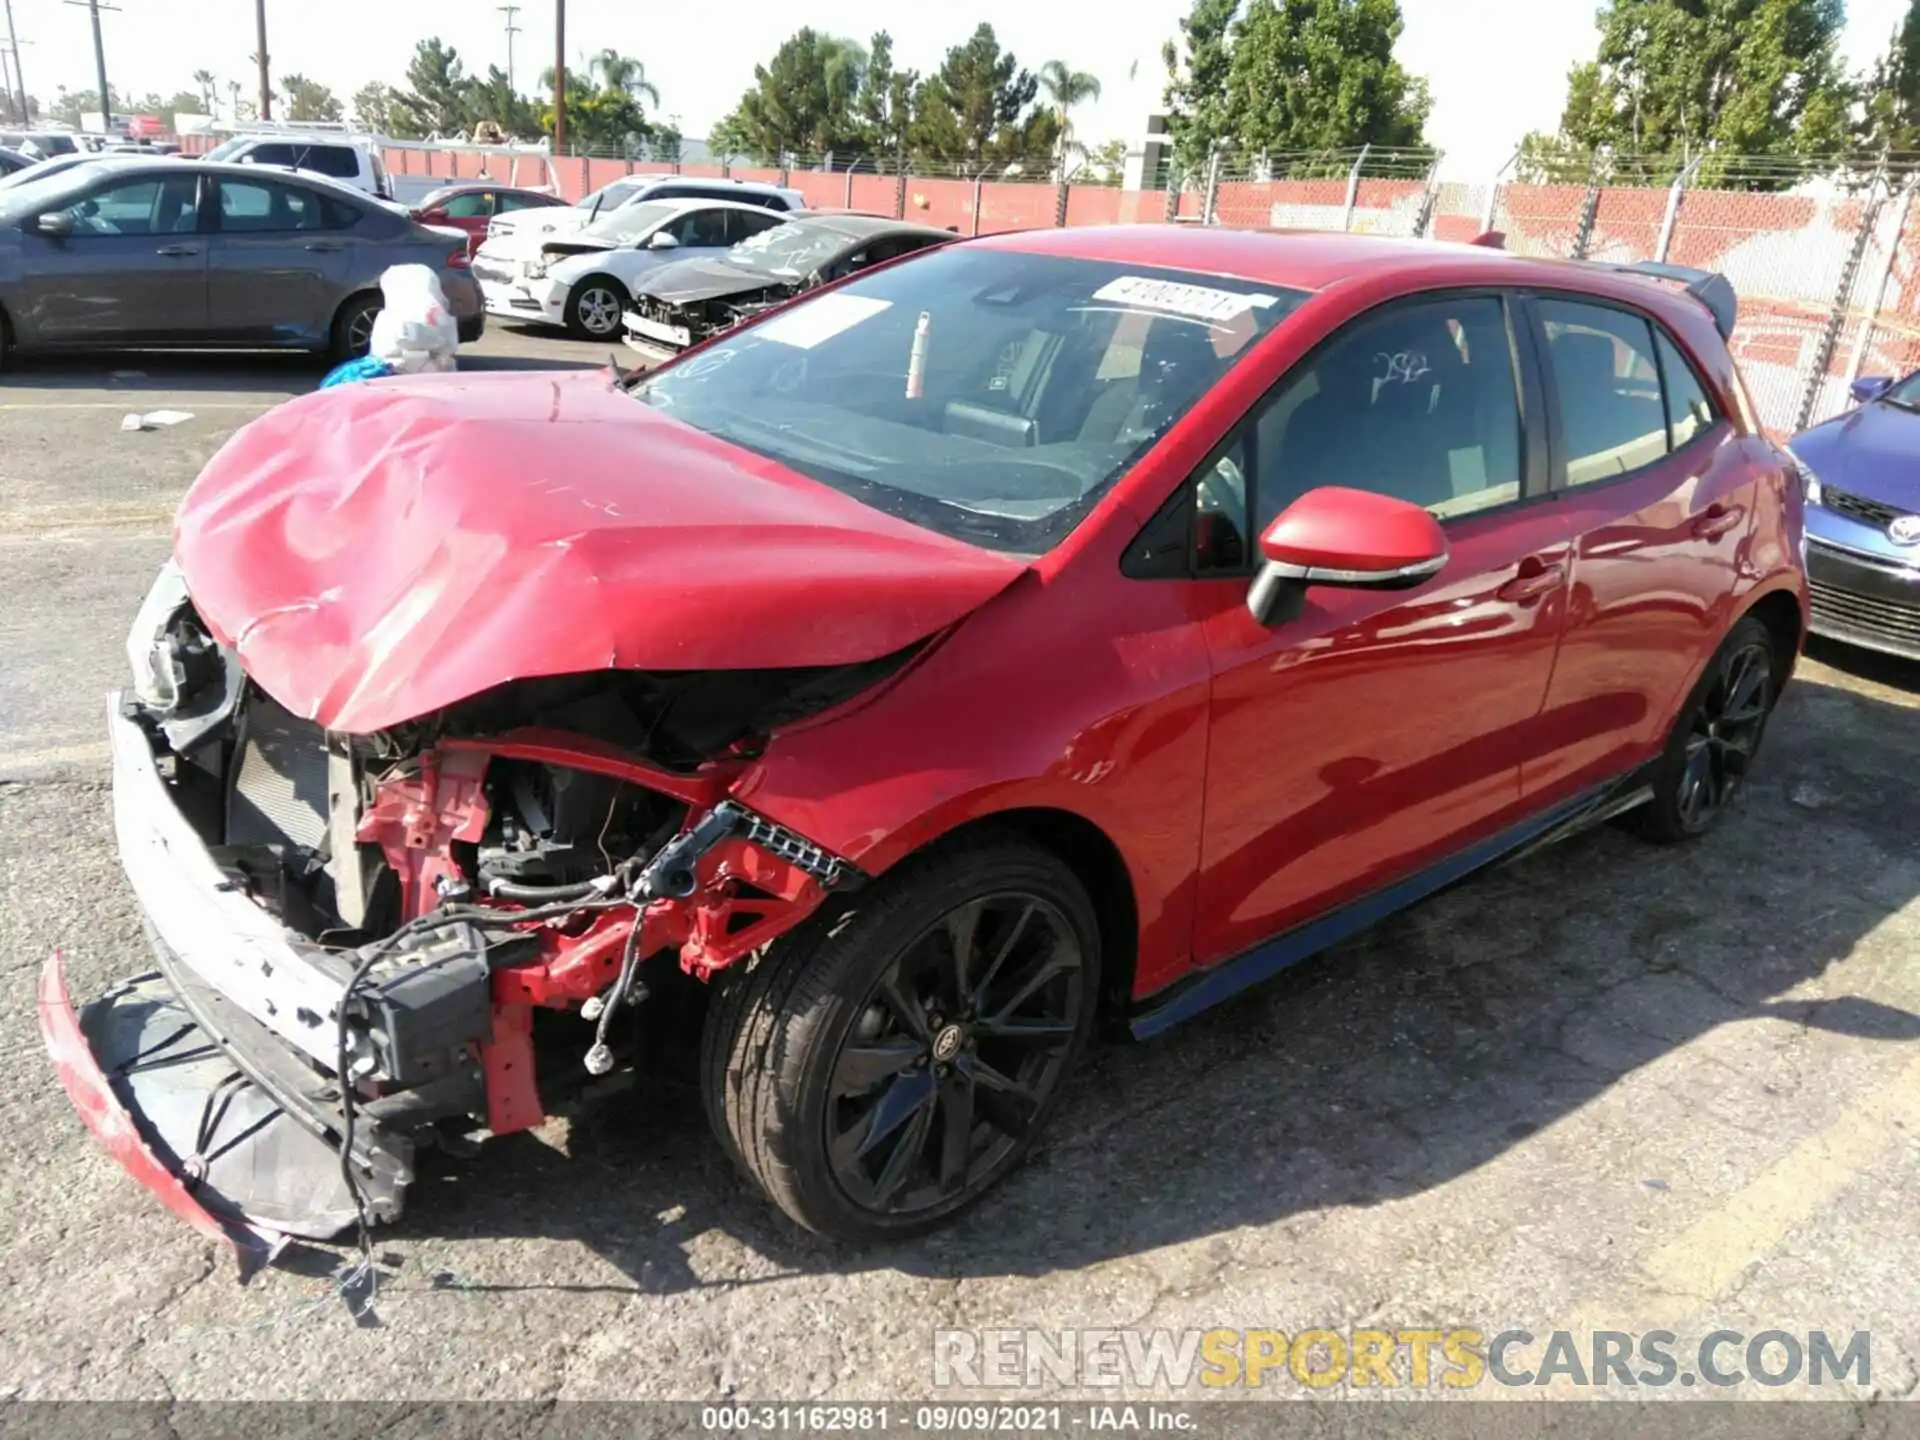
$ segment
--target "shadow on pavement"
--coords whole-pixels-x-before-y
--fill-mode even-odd
[[[1768,1018],[1894,1047],[1920,1042],[1920,1017],[1861,996],[1787,999],[1909,902],[1920,833],[1886,798],[1886,776],[1906,773],[1920,746],[1920,709],[1802,679],[1776,713],[1759,768],[1733,814],[1703,842],[1662,850],[1610,826],[1482,875],[1148,1044],[1107,1046],[1091,1055],[1026,1165],[954,1226],[919,1241],[861,1252],[798,1232],[733,1171],[709,1133],[693,1078],[694,1029],[681,1018],[666,1027],[681,1037],[635,1092],[598,1103],[572,1122],[565,1155],[525,1134],[487,1146],[469,1162],[428,1157],[393,1241],[538,1235],[577,1240],[618,1267],[641,1294],[699,1288],[687,1255],[702,1232],[723,1230],[785,1274],[884,1269],[944,1277],[1046,1274],[1336,1206],[1364,1207],[1429,1190],[1469,1173],[1596,1099],[1631,1073],[1720,1028]],[[1767,1106],[1766,1075],[1731,1075],[1697,1100],[1704,1122],[1765,1123],[1739,1106]]]

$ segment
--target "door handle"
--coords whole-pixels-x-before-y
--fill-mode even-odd
[[[1692,531],[1696,537],[1711,540],[1718,540],[1735,528],[1744,518],[1744,507],[1715,502],[1708,507],[1693,524]]]
[[[201,252],[198,245],[182,244],[177,243],[163,246],[156,250],[157,255],[169,257],[180,257],[197,255]]]
[[[1496,590],[1496,597],[1503,601],[1526,604],[1538,599],[1561,585],[1566,577],[1566,564],[1559,560],[1548,561],[1538,556],[1530,556],[1520,562],[1515,576]]]
[[[304,244],[305,250],[313,252],[337,252],[345,248],[341,242],[327,241],[315,241]]]

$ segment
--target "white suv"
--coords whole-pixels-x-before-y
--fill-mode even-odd
[[[282,167],[324,176],[386,202],[394,202],[392,183],[375,147],[367,140],[351,138],[259,135],[235,135],[200,158],[205,160]]]

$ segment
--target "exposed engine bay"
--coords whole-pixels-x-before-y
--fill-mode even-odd
[[[614,671],[511,682],[405,725],[367,735],[330,732],[267,696],[200,621],[176,574],[164,572],[128,639],[136,686],[108,718],[115,749],[116,818],[124,865],[151,923],[164,984],[135,995],[140,1008],[80,1019],[90,1044],[131,1054],[125,1067],[103,1067],[157,1143],[237,1218],[316,1238],[398,1213],[416,1140],[480,1127],[497,1134],[538,1125],[554,1092],[605,1076],[631,1055],[619,1018],[647,997],[646,968],[671,964],[703,981],[806,918],[828,895],[862,880],[856,867],[731,799],[728,789],[775,728],[835,706],[898,669],[912,651],[857,664],[784,670],[657,673]],[[253,1128],[216,1144],[211,1100],[198,1114],[175,1092],[202,1052],[186,1053],[170,1073],[153,1067],[195,1026],[221,1045],[243,1074],[237,1110]],[[241,1141],[277,1147],[265,1168],[227,1156]],[[534,1012],[552,1013],[536,1055]],[[274,1176],[272,1194],[249,1188],[260,1173]]]

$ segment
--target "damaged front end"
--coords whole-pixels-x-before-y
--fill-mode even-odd
[[[647,994],[647,966],[675,965],[703,981],[800,922],[834,892],[864,879],[854,866],[738,802],[731,791],[772,729],[838,705],[905,665],[918,645],[874,661],[802,669],[683,672],[606,671],[512,682],[390,729],[349,735],[296,716],[260,688],[201,620],[177,571],[168,567],[129,636],[134,691],[109,700],[116,833],[124,867],[147,921],[156,969],[74,1012],[56,955],[41,982],[41,1029],[75,1105],[112,1154],[185,1219],[259,1249],[284,1234],[327,1239],[364,1217],[387,1222],[399,1215],[419,1146],[534,1127],[558,1098],[619,1066],[630,1027],[617,1023]]]

